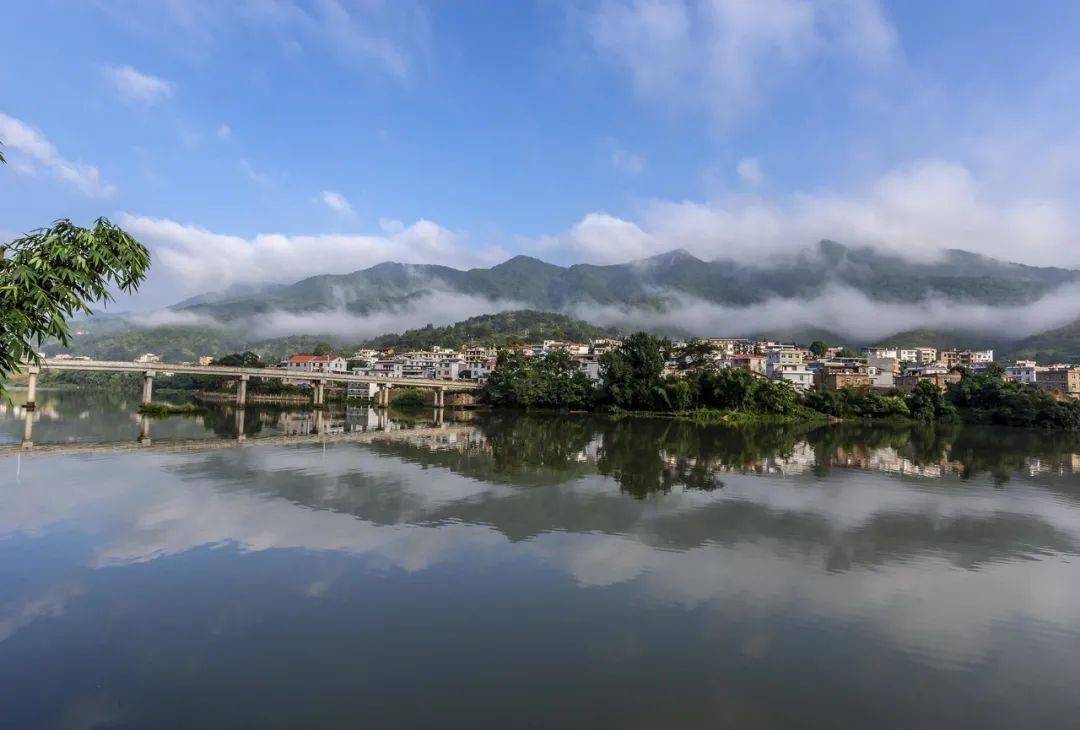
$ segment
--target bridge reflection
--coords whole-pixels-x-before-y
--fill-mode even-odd
[[[473,430],[467,427],[448,426],[444,409],[432,409],[429,423],[404,423],[392,420],[388,411],[384,409],[350,407],[343,412],[332,413],[324,410],[302,411],[258,412],[253,414],[257,421],[273,424],[279,435],[254,437],[259,444],[274,445],[309,442],[366,441],[390,434],[416,435],[423,436],[430,432]],[[40,409],[17,405],[12,407],[11,414],[22,421],[22,441],[17,445],[0,445],[0,456],[17,452],[32,454],[64,454],[121,452],[134,450],[183,451],[232,447],[247,441],[251,425],[246,408],[230,407],[195,418],[214,431],[219,437],[171,439],[155,443],[152,437],[152,425],[156,419],[146,414],[132,414],[139,427],[134,441],[83,443],[76,442],[34,444],[34,423],[46,415],[54,415]],[[468,419],[470,414],[455,412],[452,419]],[[227,426],[231,436],[224,432],[221,426]],[[204,423],[212,416],[216,423]]]

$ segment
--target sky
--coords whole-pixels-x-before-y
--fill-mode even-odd
[[[124,226],[153,250],[151,279],[123,308],[153,308],[224,286],[347,272],[387,260],[482,267],[523,253],[561,264],[621,262],[681,247],[703,257],[766,261],[828,238],[925,259],[948,247],[1034,264],[1080,266],[1080,53],[1080,2],[813,0],[652,0],[447,2],[311,0],[7,1],[0,57],[0,141],[9,164],[0,168],[0,237],[9,238],[64,217],[86,224],[101,214]]]

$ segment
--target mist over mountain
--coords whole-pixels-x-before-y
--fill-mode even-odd
[[[490,268],[460,270],[444,266],[386,263],[346,274],[330,274],[307,278],[295,283],[203,295],[176,304],[171,310],[204,316],[223,322],[276,312],[299,314],[342,310],[362,316],[377,311],[400,311],[436,292],[457,294],[551,311],[570,311],[583,304],[664,310],[691,299],[731,307],[745,307],[773,300],[811,300],[836,290],[857,292],[873,302],[908,305],[931,300],[993,306],[1030,304],[1063,285],[1080,283],[1080,272],[1068,269],[1020,265],[958,250],[947,251],[936,263],[914,262],[869,248],[852,248],[828,240],[785,260],[751,265],[720,259],[706,262],[681,249],[624,264],[559,266],[526,256],[517,256]]]
[[[912,261],[876,250],[823,241],[795,255],[752,265],[725,260],[704,261],[681,249],[623,264],[559,266],[521,255],[490,268],[456,269],[444,266],[383,263],[351,273],[314,276],[289,284],[245,285],[191,297],[164,310],[87,324],[88,334],[107,335],[122,328],[162,334],[138,342],[164,350],[183,327],[198,328],[197,342],[266,340],[301,335],[352,343],[367,341],[389,332],[448,325],[479,316],[521,310],[561,313],[599,327],[646,330],[673,336],[753,336],[806,343],[814,339],[858,345],[896,341],[945,346],[991,347],[997,350],[1080,356],[1080,271],[1011,263],[959,250],[946,251],[937,261]],[[95,349],[111,346],[111,342],[95,342]]]

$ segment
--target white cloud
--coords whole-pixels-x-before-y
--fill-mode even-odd
[[[736,169],[740,178],[751,185],[760,185],[764,179],[764,175],[759,162],[756,158],[743,158],[738,164]]]
[[[263,186],[269,185],[272,181],[270,176],[255,170],[246,159],[240,159],[240,167],[245,177],[258,185]]]
[[[343,306],[333,310],[301,313],[277,311],[261,314],[239,324],[240,329],[264,337],[275,337],[293,334],[311,334],[333,336],[350,341],[360,341],[391,332],[399,332],[428,325],[443,326],[482,314],[531,308],[526,304],[510,300],[494,300],[478,296],[436,290],[413,299],[405,306],[363,315],[350,312]]]
[[[19,156],[12,155],[9,161],[13,169],[23,174],[35,174],[40,170],[45,170],[58,179],[74,185],[86,195],[98,197],[111,196],[115,191],[115,187],[103,181],[98,168],[79,162],[71,161],[60,155],[57,149],[40,131],[13,117],[0,113],[0,140],[5,144],[7,151],[15,151]]]
[[[635,175],[643,171],[645,167],[646,163],[643,157],[623,149],[617,148],[612,152],[611,159],[612,166],[617,170],[624,173]]]
[[[231,138],[232,131],[230,126],[225,123],[221,123],[215,132],[219,140],[226,140]]]
[[[217,0],[184,0],[175,2],[124,4],[123,10],[102,3],[101,10],[126,27],[159,43],[170,44],[179,52],[201,57],[213,53],[216,47],[233,41],[238,35],[245,34],[263,45],[281,48],[290,58],[305,53],[328,53],[344,64],[363,71],[374,71],[402,80],[408,80],[429,45],[430,23],[426,9],[416,0],[364,0],[358,3],[339,0],[318,0],[311,2],[296,0],[251,0],[247,2],[221,2]]]
[[[499,249],[479,251],[466,249],[462,236],[429,221],[420,220],[400,230],[380,235],[355,235],[323,234],[288,236],[280,234],[259,234],[251,238],[216,233],[195,225],[185,225],[172,220],[125,214],[119,219],[124,228],[153,249],[155,275],[171,279],[176,290],[182,292],[217,290],[235,283],[292,282],[316,274],[345,273],[387,261],[410,263],[437,263],[454,266],[489,265],[503,259],[507,253]]]
[[[859,291],[841,286],[832,286],[812,298],[774,298],[748,306],[728,306],[690,297],[677,292],[656,292],[670,302],[666,310],[580,303],[570,309],[571,314],[597,324],[644,328],[652,330],[679,330],[702,336],[714,336],[720,332],[731,335],[747,335],[772,331],[792,332],[810,328],[824,328],[849,338],[854,343],[870,343],[902,331],[919,328],[955,328],[1015,339],[1065,325],[1075,320],[1080,307],[1080,286],[1064,286],[1029,304],[1004,307],[959,303],[939,297],[908,304],[876,301]]]
[[[347,199],[340,192],[325,190],[321,192],[320,197],[323,203],[334,212],[345,217],[351,217],[354,212]]]
[[[588,21],[588,30],[598,51],[629,72],[637,92],[647,100],[676,101],[705,104],[719,121],[730,121],[757,103],[775,76],[828,54],[843,54],[871,67],[887,63],[896,54],[897,38],[878,0],[676,0],[622,0],[604,3]]]
[[[105,72],[107,77],[117,92],[131,100],[151,104],[171,96],[174,92],[174,83],[158,77],[140,72],[128,65],[106,67]]]
[[[1080,264],[1080,225],[1068,207],[1059,200],[1047,198],[999,199],[984,188],[964,165],[929,158],[895,170],[868,184],[863,192],[845,194],[828,192],[798,193],[774,200],[755,196],[733,196],[706,203],[655,201],[645,207],[639,221],[629,221],[601,213],[590,213],[565,234],[543,238],[531,244],[541,254],[561,260],[616,263],[681,247],[705,259],[722,258],[757,262],[803,249],[824,238],[854,245],[867,245],[913,259],[934,259],[943,249],[957,248],[1024,263],[1067,266]]]

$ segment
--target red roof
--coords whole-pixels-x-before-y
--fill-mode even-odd
[[[293,363],[314,362],[330,362],[337,359],[336,356],[330,355],[321,355],[299,354],[290,357],[289,362]]]

